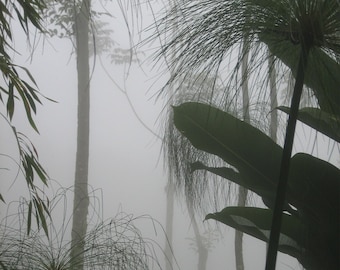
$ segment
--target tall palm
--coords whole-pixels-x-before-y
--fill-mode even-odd
[[[338,75],[337,69],[333,69],[334,63],[338,61],[340,54],[340,5],[338,0],[237,0],[221,1],[205,0],[182,3],[181,12],[167,16],[162,31],[166,32],[170,30],[169,24],[175,19],[182,22],[181,27],[177,32],[177,36],[169,40],[162,49],[162,53],[167,53],[175,48],[176,56],[171,64],[175,71],[169,80],[169,84],[183,82],[183,78],[188,78],[193,70],[199,72],[203,71],[209,74],[218,74],[228,67],[226,63],[229,57],[234,57],[234,52],[240,48],[244,38],[243,33],[247,32],[251,57],[249,65],[249,72],[252,77],[252,86],[257,88],[257,92],[260,98],[267,91],[264,81],[263,69],[268,67],[265,63],[268,57],[264,52],[267,47],[273,55],[293,72],[295,83],[286,133],[277,193],[268,253],[266,269],[274,269],[275,265],[283,204],[285,195],[297,115],[303,86],[311,87],[320,107],[330,113],[339,112],[340,108],[336,106],[336,101],[340,99],[340,91],[330,91],[327,85],[337,80],[327,81],[323,80],[322,72],[333,73],[335,79]],[[233,87],[237,92],[242,82],[237,75],[241,66],[240,62],[242,57],[234,61],[225,91],[226,97]],[[177,160],[177,164],[185,166],[185,161]],[[194,189],[197,193],[203,186]]]

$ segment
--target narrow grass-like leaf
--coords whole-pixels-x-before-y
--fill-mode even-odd
[[[14,97],[13,84],[11,83],[9,83],[8,95],[7,106],[7,110],[10,120],[12,119],[14,111]]]
[[[29,204],[27,218],[28,218],[27,223],[27,234],[28,236],[31,230],[31,226],[32,214],[32,201],[30,201]]]

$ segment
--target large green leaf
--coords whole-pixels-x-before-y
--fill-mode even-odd
[[[317,99],[321,109],[326,112],[340,116],[340,108],[339,104],[340,96],[340,65],[328,54],[321,49],[313,47],[309,52],[308,57],[307,65],[305,72],[304,84],[308,87],[312,89]],[[260,40],[266,44],[273,55],[279,58],[284,64],[288,66],[294,76],[296,76],[297,71],[299,50],[297,50],[295,45],[289,40],[283,40],[279,36],[273,35],[273,32],[268,32],[260,35]]]
[[[276,186],[276,180],[278,176],[282,150],[281,147],[274,142],[267,136],[257,129],[225,112],[205,104],[188,102],[174,108],[174,121],[175,125],[180,132],[189,139],[193,146],[199,149],[218,156],[237,169],[242,177],[251,177],[261,185],[273,188]]]
[[[227,163],[235,167],[238,171],[223,167],[218,168],[208,167],[198,161],[192,165],[192,170],[204,169],[230,180],[255,192],[266,201],[272,201],[275,194],[282,148],[276,144],[265,134],[248,124],[220,110],[204,104],[196,103],[186,103],[174,108],[174,121],[176,126],[190,141],[197,148],[220,157]],[[312,209],[323,208],[322,212],[328,209],[336,207],[338,202],[340,171],[334,166],[327,162],[307,154],[298,153],[292,158],[287,195],[287,201],[297,208]]]
[[[338,269],[338,246],[330,246],[339,240],[337,230],[333,231],[333,243],[328,236],[327,227],[312,226],[313,224],[306,225],[297,217],[283,213],[282,223],[278,249],[282,252],[290,255],[298,259],[303,266],[307,269]],[[227,207],[219,212],[206,215],[206,219],[212,219],[216,220],[243,232],[268,243],[272,219],[273,210],[251,207]]]
[[[239,173],[234,170],[235,169],[224,167],[209,167],[198,161],[192,164],[192,171],[199,170],[205,170],[222,177],[241,186],[254,192],[261,197],[265,205],[270,208],[274,208],[276,189],[275,185],[264,185],[260,182],[252,178],[247,176],[251,174],[244,174],[243,176]],[[291,213],[296,212],[290,207],[287,202],[283,209]]]
[[[305,223],[325,223],[334,227],[339,226],[339,221],[337,217],[340,210],[340,170],[331,164],[315,157],[304,153],[299,153],[294,155],[291,161],[291,166],[289,175],[287,197],[287,203],[284,209],[292,213],[297,213],[289,207],[288,203],[294,206],[299,213],[300,217],[304,216],[306,218]],[[195,162],[192,166],[192,170],[205,170],[225,178],[252,191],[261,196],[267,207],[272,208],[274,202],[275,190],[268,186],[264,185],[252,178],[243,177],[237,172],[231,168],[221,167],[212,167],[206,166],[200,162]],[[330,219],[334,221],[332,224],[329,223]]]
[[[299,211],[301,216],[307,218],[304,222],[320,224],[318,226],[329,226],[328,230],[339,228],[340,222],[339,218],[340,206],[340,170],[328,162],[304,153],[298,153],[292,157],[289,177],[287,197],[290,203],[296,207]]]
[[[328,113],[317,108],[303,108],[299,110],[298,119],[300,121],[322,133],[336,141],[340,143],[340,117],[330,113]],[[289,107],[280,106],[278,109],[288,114],[290,110]]]
[[[213,219],[223,223],[236,229],[266,242],[268,242],[271,227],[272,217],[272,210],[252,207],[225,207],[222,211],[207,215],[205,219]],[[299,258],[305,242],[305,227],[296,217],[285,214],[284,213],[279,244],[279,250],[292,256]]]
[[[176,127],[190,140],[194,147],[220,157],[226,162],[237,169],[222,167],[215,168],[206,166],[199,161],[192,164],[192,170],[206,170],[226,178],[255,192],[262,197],[267,206],[271,208],[273,204],[276,187],[282,148],[274,143],[268,136],[246,123],[222,111],[207,105],[196,103],[186,103],[174,108],[174,119]],[[340,170],[327,162],[307,154],[299,153],[292,157],[291,161],[285,207],[292,215],[284,214],[284,219],[294,220],[285,225],[281,233],[298,243],[299,248],[305,250],[302,258],[300,253],[296,253],[296,246],[280,244],[280,250],[298,258],[309,269],[314,269],[312,265],[336,265],[337,253],[339,249],[339,218]],[[207,218],[213,218],[265,241],[267,241],[268,236],[265,232],[269,232],[271,223],[271,212],[260,210],[232,210],[228,209],[217,214],[207,216]],[[241,211],[238,216],[247,215],[249,220],[256,225],[248,226],[244,224],[246,216],[243,216],[242,223],[235,221],[235,214],[231,219],[230,210],[234,213]],[[300,230],[301,224],[306,228],[304,235],[308,235],[308,241],[302,243],[299,235],[294,234],[295,230]],[[289,205],[295,206],[296,211],[289,209]],[[296,228],[288,227],[295,222],[300,224],[295,224]]]

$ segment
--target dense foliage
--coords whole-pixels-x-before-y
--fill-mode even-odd
[[[166,41],[161,53],[167,55],[173,72],[168,85],[180,85],[189,78],[193,70],[209,74],[221,74],[232,67],[225,86],[224,98],[231,92],[237,93],[245,80],[240,76],[241,62],[245,56],[243,52],[237,51],[246,37],[248,46],[246,53],[250,54],[248,72],[250,85],[260,97],[268,90],[265,71],[271,68],[267,63],[268,54],[263,53],[268,49],[275,60],[275,66],[279,67],[276,84],[280,86],[280,80],[289,71],[294,77],[294,88],[291,106],[278,108],[289,114],[288,123],[283,147],[277,145],[259,131],[212,106],[193,103],[175,107],[175,125],[182,134],[189,139],[194,147],[219,157],[233,167],[224,168],[210,167],[200,162],[193,163],[191,167],[186,165],[187,160],[178,160],[174,154],[170,158],[175,170],[180,171],[181,167],[207,170],[222,176],[252,190],[261,196],[269,210],[247,209],[227,209],[218,214],[209,216],[253,235],[268,242],[268,234],[270,230],[270,237],[266,269],[275,269],[277,248],[297,258],[308,269],[338,269],[339,236],[338,232],[339,180],[339,170],[326,162],[302,153],[291,157],[296,121],[299,119],[317,130],[338,141],[340,97],[339,85],[340,63],[340,10],[339,1],[331,0],[305,0],[301,1],[287,0],[276,1],[272,0],[253,0],[215,1],[190,1],[178,6],[165,19],[160,28],[160,33],[174,33],[171,39]],[[294,230],[303,231],[307,235],[305,239],[297,239],[297,234],[289,235],[297,244],[295,251],[282,246],[281,238],[288,220],[288,224],[295,223]],[[316,107],[299,109],[301,94],[307,89],[317,101]],[[170,154],[182,151],[170,138],[169,142]],[[237,221],[221,219],[222,212],[230,217],[238,215]],[[254,228],[268,231],[263,235],[254,232]],[[221,99],[219,106],[225,108],[228,101]],[[227,60],[232,58],[235,60],[226,64]],[[314,232],[317,236],[310,240]],[[290,214],[282,214],[283,210]],[[180,20],[181,24],[173,23]],[[250,231],[243,226],[250,227]]]

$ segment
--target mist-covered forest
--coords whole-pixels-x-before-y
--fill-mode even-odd
[[[84,0],[0,0],[0,65],[2,76],[0,80],[0,180],[0,269],[198,269],[272,270],[305,269],[310,270],[339,269],[340,121],[340,4],[338,0],[241,0],[223,1],[201,0],[194,1]]]

